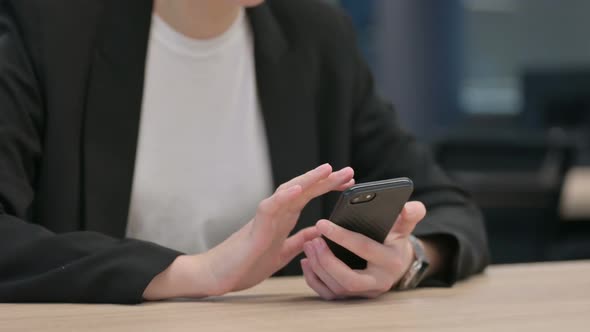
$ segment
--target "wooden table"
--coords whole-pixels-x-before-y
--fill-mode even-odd
[[[388,294],[376,300],[359,300],[332,302],[320,301],[307,287],[301,278],[278,278],[270,280],[250,290],[227,296],[197,301],[176,301],[144,304],[136,306],[48,304],[0,304],[0,331],[180,331],[295,331],[299,332],[322,331],[546,331],[556,332],[590,331],[590,261],[574,262],[502,266],[491,267],[484,275],[473,278],[450,289],[422,289],[406,292]]]

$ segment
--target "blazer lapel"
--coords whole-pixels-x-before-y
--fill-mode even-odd
[[[124,236],[132,183],[143,90],[144,67],[151,20],[152,0],[110,0],[105,2],[105,11],[90,74],[84,130],[84,158],[83,173],[85,185],[83,189],[85,222],[86,229],[120,237]]]
[[[277,186],[319,165],[319,156],[318,141],[312,89],[306,76],[310,71],[305,61],[306,57],[295,50],[289,48],[288,40],[267,3],[260,6],[248,9],[248,15],[253,30],[254,40],[258,92],[265,124],[272,165],[274,181]],[[302,214],[300,221],[294,231],[301,229],[314,223],[321,215],[321,204],[316,200],[309,204]]]

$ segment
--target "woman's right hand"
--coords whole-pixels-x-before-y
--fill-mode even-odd
[[[309,227],[289,237],[303,209],[309,201],[330,191],[346,189],[354,184],[352,169],[348,167],[333,173],[331,165],[325,164],[280,186],[271,196],[260,203],[255,217],[239,230],[219,245],[202,254],[179,256],[168,268],[153,279],[144,292],[144,299],[153,300],[177,297],[203,297],[223,294],[252,287],[278,271],[303,250],[303,244],[320,235],[314,227]]]

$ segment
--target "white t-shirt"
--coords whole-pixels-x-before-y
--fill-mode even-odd
[[[273,186],[266,137],[258,100],[252,34],[243,10],[233,25],[221,36],[208,40],[195,40],[179,33],[154,14],[147,56],[143,103],[127,232],[128,237],[151,241],[187,253],[203,252],[221,242],[251,219],[259,202],[272,193]]]

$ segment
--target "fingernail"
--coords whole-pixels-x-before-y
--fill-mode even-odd
[[[416,212],[416,210],[413,204],[408,204],[410,203],[406,204],[404,208],[406,218],[407,217],[412,217]]]
[[[306,259],[302,259],[301,258],[300,263],[302,267],[303,268],[307,268],[308,262]]]
[[[341,170],[344,173],[353,173],[354,175],[354,170],[350,167],[346,167]]]
[[[329,163],[325,163],[321,165],[316,168],[316,170],[320,170],[330,166],[330,164]]]
[[[332,223],[326,220],[320,220],[316,225],[316,226],[321,233],[325,235],[329,235],[332,232],[333,228]]]
[[[309,258],[313,256],[313,248],[311,243],[310,242],[306,242],[304,245],[304,251],[305,255]]]
[[[321,239],[317,238],[313,240],[313,243],[315,248],[318,252],[323,250],[325,247],[325,243]]]

